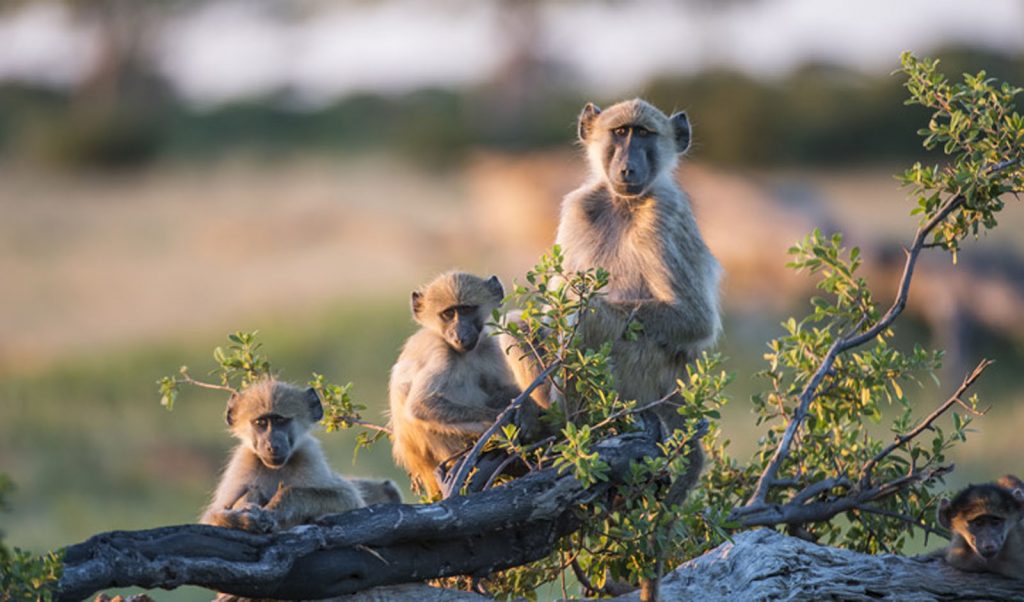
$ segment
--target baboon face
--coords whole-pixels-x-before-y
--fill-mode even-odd
[[[293,418],[276,414],[264,414],[253,419],[250,426],[251,446],[265,465],[270,468],[279,468],[285,465],[288,461],[294,448],[294,439]]]
[[[418,322],[440,334],[451,348],[458,353],[467,353],[475,348],[483,331],[486,318],[500,303],[504,295],[503,288],[496,276],[485,280],[470,274],[458,272],[451,272],[440,276],[420,290],[413,292],[411,297],[413,314]]]
[[[226,421],[236,436],[248,445],[267,468],[279,469],[288,463],[300,439],[306,435],[311,425],[323,418],[323,409],[315,389],[311,388],[304,390],[281,382],[266,380],[252,385],[229,400],[226,415]]]
[[[975,485],[964,490],[951,501],[944,499],[940,501],[938,518],[941,525],[958,533],[979,556],[986,559],[992,559],[1002,550],[1009,532],[1020,518],[1024,505],[1024,490],[1018,489],[1009,490],[993,485]]]
[[[592,103],[586,105],[579,118],[579,138],[586,146],[594,164],[603,174],[608,184],[617,195],[629,197],[644,195],[661,172],[675,166],[677,155],[686,151],[690,142],[690,127],[687,115],[683,112],[676,113],[670,118],[653,106],[641,100],[632,100],[616,104],[604,111]]]

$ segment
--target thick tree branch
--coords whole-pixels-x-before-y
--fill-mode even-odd
[[[319,598],[356,592],[379,585],[406,583],[454,575],[483,575],[536,560],[549,554],[558,539],[577,528],[573,508],[625,479],[632,461],[658,454],[657,440],[643,432],[614,437],[596,445],[597,451],[610,468],[609,481],[585,490],[572,476],[547,468],[497,488],[428,505],[381,505],[323,518],[318,524],[301,526],[284,532],[262,535],[202,525],[188,525],[133,532],[113,532],[98,535],[65,550],[65,569],[58,588],[58,600],[80,600],[101,589],[131,586],[169,589],[189,584],[246,597],[285,599]]]

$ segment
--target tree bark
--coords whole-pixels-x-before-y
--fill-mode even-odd
[[[941,600],[946,601],[1024,600],[1024,580],[1014,580],[992,574],[965,573],[952,568],[939,559],[890,555],[870,555],[814,544],[767,529],[739,533],[731,543],[724,544],[702,556],[685,563],[664,577],[659,584],[660,600],[733,601],[738,600],[820,600],[918,602]],[[640,599],[639,591],[613,599],[619,602],[633,602]]]

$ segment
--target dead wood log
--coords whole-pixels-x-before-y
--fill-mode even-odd
[[[664,577],[660,584],[661,600],[731,601],[736,600],[839,600],[855,602],[891,602],[1024,600],[1024,580],[1014,580],[991,574],[963,573],[934,558],[910,557],[889,554],[871,555],[814,544],[798,538],[785,536],[770,528],[739,533],[734,540],[682,565]],[[613,599],[619,602],[631,602],[639,599],[638,592]]]

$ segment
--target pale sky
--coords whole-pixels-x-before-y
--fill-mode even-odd
[[[1013,53],[1024,53],[1024,0],[765,0],[758,2],[729,2],[719,9],[668,0],[629,2],[550,2],[540,8],[537,51],[562,63],[582,89],[603,94],[625,93],[657,74],[689,74],[708,66],[730,66],[765,78],[780,75],[807,60],[825,60],[880,74],[894,69],[902,49],[924,54],[946,44],[965,43]],[[235,0],[217,0],[196,5],[163,23],[147,38],[154,65],[183,97],[202,107],[287,88],[311,104],[325,103],[354,92],[403,92],[427,86],[451,87],[481,81],[498,70],[507,51],[506,21],[491,1],[453,0],[426,3],[412,0],[297,2],[298,10],[281,10],[282,3]],[[68,86],[86,73],[98,47],[94,30],[72,20],[61,4],[44,0],[6,11],[0,19],[0,79],[30,80],[53,86]]]

